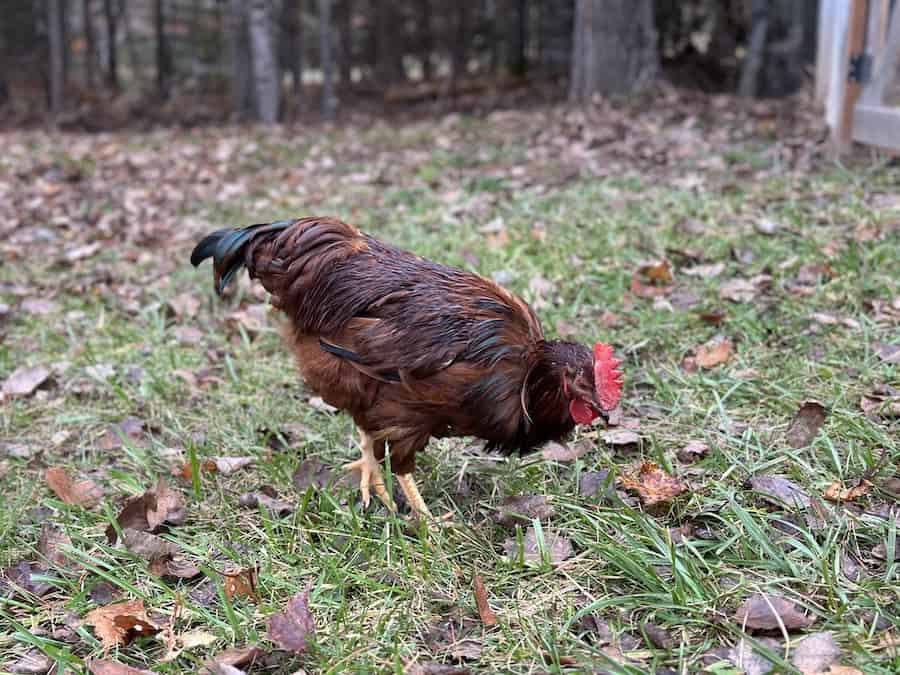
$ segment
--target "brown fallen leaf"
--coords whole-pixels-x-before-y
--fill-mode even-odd
[[[513,561],[518,561],[521,555],[524,563],[539,565],[543,563],[542,551],[534,527],[529,527],[526,531],[522,544],[521,551],[517,540],[513,538],[507,539],[503,545],[506,556]],[[575,554],[570,540],[561,536],[550,530],[543,529],[543,538],[544,548],[551,564],[560,564]]]
[[[216,471],[223,475],[230,475],[246,467],[251,465],[256,461],[256,457],[232,457],[223,456],[219,457],[213,457],[209,459],[215,463]]]
[[[600,437],[607,446],[624,446],[637,445],[641,442],[639,434],[632,430],[626,429],[611,429],[601,432]]]
[[[446,664],[430,661],[425,662],[409,662],[404,665],[403,675],[471,675],[471,669],[465,666]]]
[[[248,597],[256,601],[258,600],[257,590],[258,580],[258,568],[254,566],[239,569],[235,571],[227,572],[223,572],[224,582],[224,590],[226,597],[230,600],[236,597]]]
[[[569,462],[574,460],[590,452],[593,448],[592,444],[584,440],[573,443],[563,443],[551,441],[546,444],[542,450],[542,457],[546,460],[550,461]]]
[[[260,504],[275,515],[280,517],[292,513],[295,505],[288,501],[278,498],[277,493],[270,486],[265,486],[259,490],[242,494],[239,498],[239,506],[246,508],[258,508]]]
[[[527,523],[534,519],[545,521],[555,515],[556,510],[548,498],[542,495],[519,495],[508,497],[501,501],[493,518],[495,522],[503,526],[509,527],[514,525]]]
[[[722,337],[718,337],[698,347],[694,358],[699,366],[706,369],[710,369],[722,364],[729,362],[733,356],[734,346],[730,339]]]
[[[196,294],[192,292],[184,292],[169,299],[167,303],[172,312],[178,320],[193,318],[199,310],[200,304]]]
[[[326,402],[320,397],[312,397],[308,400],[308,404],[317,411],[332,414],[337,412],[338,408],[332,406]]]
[[[129,417],[118,423],[110,426],[100,438],[98,442],[100,449],[108,452],[122,448],[126,441],[133,444],[137,445],[142,443],[146,434],[147,426],[143,420],[135,417]]]
[[[746,599],[736,611],[734,617],[738,624],[751,630],[770,631],[780,630],[781,624],[788,631],[806,628],[813,624],[815,619],[806,615],[799,611],[794,603],[781,597],[773,595],[758,593]]]
[[[688,464],[693,463],[705,457],[708,452],[709,448],[707,444],[701,441],[691,441],[675,454],[680,462]]]
[[[66,468],[58,466],[48,468],[45,472],[45,479],[48,485],[61,501],[67,504],[89,507],[97,503],[103,497],[103,489],[92,480],[73,481]]]
[[[24,397],[32,395],[38,388],[48,380],[52,372],[48,367],[38,365],[33,367],[23,366],[15,370],[3,383],[0,393],[2,393],[2,398]]]
[[[770,502],[778,506],[787,506],[793,508],[808,508],[811,504],[811,499],[801,486],[781,476],[773,475],[762,475],[751,478],[750,483],[753,490],[760,494]]]
[[[243,647],[229,648],[204,662],[204,666],[200,671],[202,675],[217,675],[219,671],[216,669],[221,666],[226,668],[231,667],[250,665],[265,652],[256,645],[250,645]]]
[[[664,260],[653,261],[643,264],[638,270],[638,274],[648,281],[663,284],[671,284],[674,280],[671,264],[668,260]]]
[[[893,419],[900,418],[900,390],[886,384],[874,387],[871,391],[865,394],[861,397],[860,406],[865,415],[871,419]]]
[[[725,269],[725,264],[721,262],[716,263],[706,264],[700,264],[681,270],[686,275],[706,279],[714,278],[721,274]]]
[[[89,670],[92,675],[152,675],[152,671],[134,668],[111,660],[93,660],[88,662],[88,666]]]
[[[721,299],[728,300],[737,303],[748,303],[755,299],[758,291],[756,285],[750,281],[740,278],[735,278],[725,282],[720,286],[719,295]]]
[[[487,596],[487,592],[481,575],[476,574],[474,578],[474,593],[477,607],[482,623],[487,627],[491,627],[497,624],[497,619],[490,607]]]
[[[68,556],[59,549],[65,546],[70,547],[72,543],[71,539],[66,533],[49,523],[45,523],[42,527],[38,548],[40,554],[44,560],[46,566],[67,567],[71,565]]]
[[[792,658],[793,665],[804,675],[821,675],[829,671],[831,667],[843,654],[842,650],[835,640],[833,632],[825,631],[807,636],[796,644]]]
[[[636,492],[640,497],[643,504],[647,506],[668,502],[688,490],[687,485],[664,472],[655,462],[645,461],[629,474],[624,474],[619,477],[619,481],[625,488]]]
[[[878,342],[873,344],[874,351],[879,358],[886,363],[891,364],[900,364],[900,345],[894,345],[882,342]]]
[[[330,466],[323,461],[318,457],[310,457],[303,461],[293,475],[292,482],[295,488],[301,491],[305,491],[308,487],[313,486],[319,489],[326,489],[334,480],[334,476]]]
[[[101,607],[89,612],[85,618],[85,623],[94,627],[95,632],[102,642],[104,649],[110,649],[118,645],[127,647],[135,638],[151,636],[159,632],[161,627],[150,620],[146,613],[143,600],[139,599]]]
[[[788,429],[786,436],[789,445],[796,449],[807,447],[814,439],[825,422],[827,415],[827,410],[822,404],[816,401],[808,401],[803,403],[795,415]]]
[[[316,632],[315,623],[308,606],[308,591],[304,591],[295,595],[288,603],[284,610],[269,617],[267,634],[270,640],[283,649],[296,653],[302,653],[307,649],[310,639],[314,639]]]
[[[874,486],[869,480],[861,479],[854,485],[846,489],[841,481],[835,481],[825,489],[824,495],[825,499],[835,502],[851,502],[870,493]]]
[[[163,524],[180,525],[184,523],[187,516],[185,499],[182,493],[170,487],[164,479],[160,478],[155,487],[136,497],[129,498],[117,518],[120,528],[138,530],[152,533],[158,531]],[[115,543],[117,536],[115,528],[109,526],[106,531],[107,538],[110,543]]]

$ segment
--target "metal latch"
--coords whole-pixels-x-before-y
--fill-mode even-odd
[[[870,54],[864,52],[851,55],[848,76],[849,81],[861,84],[867,83],[871,79],[873,60]]]

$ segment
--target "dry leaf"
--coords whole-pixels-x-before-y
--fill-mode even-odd
[[[882,342],[878,342],[873,344],[874,351],[881,360],[889,364],[900,364],[900,345],[893,345]]]
[[[274,514],[280,517],[292,513],[294,509],[294,505],[290,502],[278,498],[277,495],[273,489],[264,487],[261,490],[242,494],[239,498],[239,505],[246,508],[257,508],[260,504]]]
[[[4,398],[22,397],[29,396],[35,392],[40,386],[46,382],[52,373],[50,369],[44,366],[36,366],[32,367],[22,366],[14,371],[3,383],[1,392]]]
[[[677,451],[676,455],[679,461],[683,463],[693,463],[706,456],[709,449],[707,444],[701,441],[691,441],[684,447]]]
[[[143,600],[139,599],[105,606],[90,611],[85,618],[85,623],[94,627],[95,634],[100,638],[105,649],[110,649],[118,645],[125,646],[138,637],[155,635],[160,630],[160,626],[151,621],[146,613]]]
[[[216,469],[221,475],[230,475],[241,469],[251,465],[256,461],[256,457],[213,457],[209,459],[215,463]]]
[[[320,489],[324,489],[330,485],[334,479],[334,477],[330,467],[318,457],[311,457],[302,462],[292,477],[292,482],[295,488],[301,491],[305,491],[309,486],[314,486]]]
[[[151,532],[155,532],[164,524],[179,525],[184,523],[186,519],[186,503],[183,495],[169,486],[164,479],[160,478],[156,486],[152,489],[139,496],[130,498],[126,502],[124,507],[117,517],[117,521],[122,529],[130,529]],[[107,538],[110,543],[114,543],[117,535],[115,529],[111,526],[106,529]]]
[[[193,318],[197,313],[200,307],[200,302],[194,293],[190,292],[184,292],[168,300],[168,304],[177,319]]]
[[[738,303],[747,303],[752,301],[756,297],[758,290],[756,285],[751,281],[740,278],[734,278],[724,283],[720,286],[719,297],[723,299]]]
[[[92,675],[152,675],[152,671],[134,668],[111,660],[93,660],[88,662],[88,666],[89,670]]]
[[[40,650],[33,648],[15,661],[10,661],[0,666],[0,671],[5,672],[26,675],[44,675],[48,673],[54,665],[54,661]]]
[[[828,631],[808,635],[795,646],[792,661],[793,665],[804,675],[820,675],[828,670],[842,655],[842,650],[836,642],[833,633]]]
[[[736,621],[739,625],[751,630],[775,631],[780,629],[779,619],[786,629],[790,631],[809,627],[816,620],[799,611],[794,603],[778,596],[763,594],[755,594],[746,600],[736,611],[734,615]]]
[[[579,482],[579,495],[586,498],[595,497],[603,488],[605,493],[601,496],[605,498],[612,496],[612,489],[607,487],[609,475],[609,470],[602,470],[600,471],[590,471],[582,473]]]
[[[856,485],[845,489],[841,481],[834,481],[824,492],[824,496],[827,500],[837,502],[850,502],[855,500],[870,493],[873,488],[873,484],[867,480],[860,480]]]
[[[786,506],[794,508],[808,508],[811,503],[809,495],[797,484],[781,476],[769,475],[754,476],[750,481],[751,487],[757,492],[761,494],[769,501],[778,506]]]
[[[250,645],[244,647],[227,649],[205,662],[203,667],[200,673],[211,675],[217,675],[217,667],[232,667],[248,665],[252,665],[257,658],[263,655],[263,651],[256,645]]]
[[[636,445],[640,443],[640,436],[634,431],[627,429],[612,429],[601,432],[600,436],[605,444],[611,446],[621,446]]]
[[[520,552],[525,563],[538,565],[543,562],[541,549],[534,527],[530,527],[526,530],[521,553],[517,540],[513,538],[507,539],[503,545],[506,556],[513,561],[519,560]],[[549,530],[543,529],[543,539],[547,555],[551,564],[559,564],[571,557],[574,553],[570,540],[560,536]]]
[[[254,566],[252,567],[242,568],[236,571],[223,573],[224,581],[224,590],[226,597],[230,600],[236,597],[251,597],[254,601],[258,600],[257,592],[258,578],[258,568]]]
[[[45,472],[45,479],[48,485],[62,502],[71,505],[78,505],[88,507],[98,502],[103,497],[103,491],[94,481],[88,480],[74,482],[65,467],[50,467]]]
[[[688,490],[687,485],[664,472],[656,463],[647,461],[642,463],[632,474],[619,476],[619,481],[625,488],[637,492],[643,504],[649,506],[670,501]]]
[[[308,401],[309,405],[314,409],[321,412],[330,413],[334,413],[338,411],[338,408],[332,406],[326,402],[320,397],[311,397]]]
[[[281,648],[296,653],[303,653],[307,648],[309,640],[315,637],[316,630],[314,620],[308,606],[308,591],[304,591],[295,595],[288,603],[283,611],[269,617],[267,634],[270,639]]]
[[[696,363],[703,368],[710,369],[722,364],[726,363],[731,360],[733,353],[733,343],[727,338],[718,337],[697,348],[695,358]]]
[[[38,550],[48,566],[66,567],[71,564],[66,554],[58,549],[64,546],[71,547],[72,542],[69,536],[64,532],[49,523],[45,523],[42,527]]]
[[[494,516],[494,521],[501,525],[509,527],[518,524],[529,523],[533,518],[545,521],[555,515],[555,509],[546,496],[540,495],[519,495],[505,498],[498,506],[498,511]]]
[[[544,459],[549,461],[570,462],[588,453],[593,447],[590,443],[582,440],[574,443],[563,443],[552,441],[547,443],[544,447],[541,454]]]
[[[490,607],[487,596],[487,592],[481,575],[476,574],[474,580],[474,593],[477,607],[482,623],[487,627],[491,627],[497,624],[497,619]]]
[[[671,263],[667,260],[660,260],[643,264],[639,269],[638,272],[643,278],[651,282],[662,284],[670,284],[675,280],[672,272]]]
[[[822,404],[815,401],[808,401],[803,404],[795,415],[786,434],[787,440],[790,446],[797,449],[808,446],[816,436],[826,420],[827,410]]]
[[[692,267],[681,270],[685,275],[707,279],[716,277],[722,273],[725,269],[725,264],[721,262],[716,263],[696,265]]]

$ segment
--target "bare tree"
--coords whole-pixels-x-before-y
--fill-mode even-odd
[[[156,38],[156,70],[157,88],[160,98],[164,100],[169,98],[172,77],[173,63],[165,28],[165,0],[155,0],[154,9],[154,19]]]
[[[274,39],[272,21],[272,7],[270,0],[251,0],[249,7],[249,28],[257,119],[266,124],[277,123],[280,101],[280,73],[274,47]]]
[[[118,18],[114,9],[114,4],[113,0],[104,0],[104,16],[106,25],[107,61],[107,70],[106,77],[107,85],[114,90],[118,90],[120,85],[118,72],[117,51],[117,24]]]
[[[331,0],[318,0],[319,16],[319,50],[323,81],[322,96],[322,115],[327,119],[333,119],[336,108],[336,101],[334,93],[334,63],[331,40]]]
[[[418,24],[422,42],[421,46],[422,56],[423,79],[427,81],[432,78],[432,59],[434,48],[434,42],[432,30],[432,15],[431,0],[420,0],[420,12]]]
[[[385,85],[396,82],[403,78],[402,49],[403,38],[396,5],[393,0],[376,0],[376,46],[375,75],[377,80],[380,84]]]
[[[49,86],[49,100],[51,113],[55,115],[60,113],[64,104],[65,74],[64,57],[64,38],[62,4],[64,0],[46,0],[49,52],[50,69]]]
[[[303,9],[304,3],[300,0],[284,0],[282,3],[280,25],[280,56],[283,68],[291,74],[291,82],[294,95],[299,98],[302,93],[303,51]]]
[[[231,68],[231,90],[232,110],[240,117],[244,117],[254,114],[254,96],[253,73],[247,22],[246,4],[244,0],[231,0],[229,7],[229,56]]]
[[[573,54],[570,79],[570,100],[585,100],[595,93],[606,94],[628,94],[640,89],[656,78],[659,69],[653,0],[577,0],[573,40]]]
[[[93,86],[96,82],[96,40],[94,31],[94,27],[92,7],[92,0],[83,0],[82,5],[82,20],[85,42],[85,77],[88,85]]]
[[[338,0],[337,7],[337,19],[339,39],[338,68],[341,82],[344,87],[352,85],[353,49],[353,28],[352,24],[353,8],[353,0]]]

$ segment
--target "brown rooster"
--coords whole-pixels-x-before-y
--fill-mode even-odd
[[[431,437],[473,436],[486,440],[490,449],[526,452],[547,441],[563,438],[578,424],[589,424],[617,406],[623,381],[611,346],[598,342],[593,350],[576,343],[545,340],[538,318],[525,302],[487,278],[430,261],[379,241],[333,217],[284,221],[216,231],[201,240],[190,257],[194,266],[212,256],[216,291],[220,294],[243,265],[272,294],[272,303],[288,317],[286,335],[307,384],[330,404],[351,414],[361,435],[362,457],[344,468],[359,471],[363,503],[369,504],[371,488],[392,511],[395,505],[384,486],[380,465],[389,447],[391,467],[411,507],[428,518],[430,514],[412,478],[416,453],[424,449]]]

